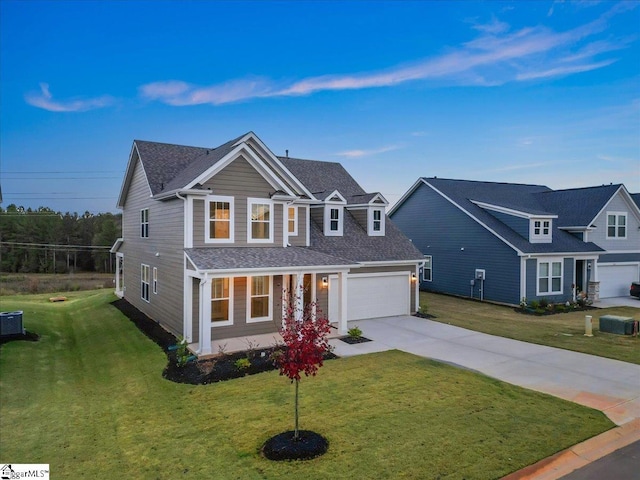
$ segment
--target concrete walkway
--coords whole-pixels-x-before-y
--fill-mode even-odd
[[[619,427],[584,442],[524,470],[510,475],[508,479],[556,479],[631,443],[640,440],[640,365],[494,336],[411,316],[400,316],[349,322],[349,327],[357,325],[372,342],[349,345],[337,339],[330,340],[338,356],[347,356],[396,349],[473,370],[509,383],[542,392],[602,411]]]

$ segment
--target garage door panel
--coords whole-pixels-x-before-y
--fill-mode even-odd
[[[410,283],[408,275],[367,276],[350,276],[348,280],[348,319],[353,320],[409,314],[409,306]]]
[[[630,284],[634,281],[638,281],[638,273],[639,269],[638,265],[609,265],[603,264],[598,266],[598,276],[600,283],[600,298],[607,298],[624,296],[628,296]]]

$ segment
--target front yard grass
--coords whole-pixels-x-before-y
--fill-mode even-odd
[[[0,347],[0,445],[4,463],[49,463],[52,478],[156,478],[160,479],[373,478],[496,479],[614,426],[601,412],[399,351],[387,352],[328,361],[315,378],[301,380],[301,428],[317,431],[331,442],[326,455],[307,462],[270,462],[257,453],[264,440],[293,426],[293,386],[275,371],[204,386],[178,385],[162,378],[161,373],[167,362],[164,353],[109,303],[115,298],[106,290],[70,294],[67,303],[49,304],[46,295],[4,297],[2,310],[23,310],[26,328],[41,335],[40,342],[13,341]]]
[[[539,344],[640,364],[640,337],[636,337],[599,332],[599,316],[616,315],[640,319],[640,310],[632,307],[617,307],[557,314],[544,316],[526,315],[518,313],[511,307],[492,304],[440,294],[420,291],[420,304],[428,306],[428,313],[437,316],[433,320],[493,335]],[[585,315],[592,315],[594,337],[585,337]]]

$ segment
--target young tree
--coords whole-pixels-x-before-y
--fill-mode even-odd
[[[285,349],[277,359],[280,375],[286,375],[295,385],[295,421],[294,440],[299,441],[299,384],[302,372],[307,376],[315,376],[319,367],[323,365],[324,354],[331,350],[328,341],[328,334],[330,330],[329,320],[316,314],[316,303],[307,303],[301,310],[298,306],[301,302],[294,296],[288,303],[283,321],[283,325],[280,333],[284,341]]]

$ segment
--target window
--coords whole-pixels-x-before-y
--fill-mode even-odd
[[[550,221],[535,221],[534,224],[534,235],[537,236],[547,236],[549,235],[550,227]]]
[[[627,214],[619,212],[607,212],[607,239],[613,238],[624,239],[626,238],[627,218]]]
[[[149,210],[148,208],[146,209],[142,209],[141,211],[140,222],[141,227],[140,234],[141,238],[148,238],[149,236]]]
[[[432,256],[428,255],[425,255],[423,268],[422,275],[422,280],[425,281],[432,281]]]
[[[254,277],[249,277],[248,285],[249,289],[248,296],[248,314],[247,323],[272,320],[271,310],[272,312],[271,303],[272,277],[268,276],[258,276]]]
[[[208,196],[206,201],[205,216],[205,242],[210,243],[226,243],[233,242],[234,238],[234,225],[233,216],[234,206],[233,197],[219,196]]]
[[[384,215],[384,209],[377,208],[373,209],[369,208],[367,213],[368,217],[368,236],[384,236],[385,232]]]
[[[230,306],[231,291],[229,278],[215,278],[211,280],[211,318],[212,326],[217,326],[232,325]]]
[[[158,293],[158,272],[157,267],[154,267],[153,270],[153,293],[156,294]]]
[[[538,295],[551,294],[562,294],[562,261],[538,261]]]
[[[150,278],[149,265],[141,264],[141,298],[147,302],[149,302],[149,294]]]
[[[297,223],[297,207],[291,205],[288,209],[288,233],[291,235],[297,235],[298,226]]]
[[[532,219],[530,225],[530,242],[535,243],[550,243],[552,240],[552,220],[544,219]]]
[[[330,231],[335,232],[337,232],[339,229],[340,210],[336,208],[331,208],[330,211]]]
[[[268,201],[256,199],[249,199],[248,202],[249,217],[248,234],[249,236],[248,241],[253,242],[271,242],[273,237],[272,204]]]

